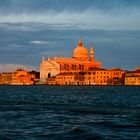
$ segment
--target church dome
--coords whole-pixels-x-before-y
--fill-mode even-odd
[[[73,51],[73,56],[71,57],[76,58],[80,60],[88,60],[88,51],[84,46],[83,41],[82,43],[82,39],[80,39],[77,46]]]

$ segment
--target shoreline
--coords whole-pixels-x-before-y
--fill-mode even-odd
[[[65,86],[70,87],[83,87],[81,86],[85,87],[83,86],[88,87],[122,87],[120,86],[124,87],[128,87],[132,86],[139,87],[140,85],[51,85],[41,84],[27,85],[15,85],[5,84],[1,84],[0,86],[29,86],[27,87],[32,86],[52,86],[63,87],[63,86],[67,87]]]

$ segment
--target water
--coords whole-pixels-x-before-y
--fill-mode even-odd
[[[15,140],[23,140],[27,139],[32,140],[85,140],[111,140],[123,140],[136,140],[140,139],[140,87],[125,87],[121,86],[111,87],[105,87],[73,86],[0,86],[0,139]]]

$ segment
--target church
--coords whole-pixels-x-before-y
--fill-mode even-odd
[[[56,76],[61,73],[70,73],[68,72],[75,73],[80,72],[87,71],[94,68],[101,68],[101,62],[97,61],[95,61],[94,54],[94,49],[92,45],[89,48],[89,52],[87,49],[84,45],[84,44],[81,38],[78,42],[77,47],[73,50],[71,58],[63,57],[48,57],[48,59],[45,59],[43,56],[40,66],[40,81],[41,83],[45,82],[47,78],[55,77]]]

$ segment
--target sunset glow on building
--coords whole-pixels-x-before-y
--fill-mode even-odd
[[[124,77],[125,79],[126,70],[123,70],[119,68],[107,69],[101,67],[101,63],[100,61],[96,61],[94,56],[95,50],[94,52],[93,46],[90,46],[89,52],[85,47],[83,42],[81,38],[78,42],[77,47],[73,50],[72,57],[73,58],[55,57],[54,57],[46,59],[43,57],[40,66],[40,84],[55,85],[125,85],[126,83]],[[137,83],[138,86],[140,83],[138,82]]]
[[[40,66],[40,80],[41,82],[45,82],[47,77],[48,78],[53,77],[61,73],[68,73],[70,72],[75,73],[83,71],[87,71],[91,68],[101,68],[101,62],[95,61],[94,56],[94,51],[93,46],[90,46],[90,49],[88,53],[88,51],[85,47],[81,38],[78,43],[76,48],[74,49],[72,54],[72,58],[56,57],[45,59],[43,58],[41,63]]]

